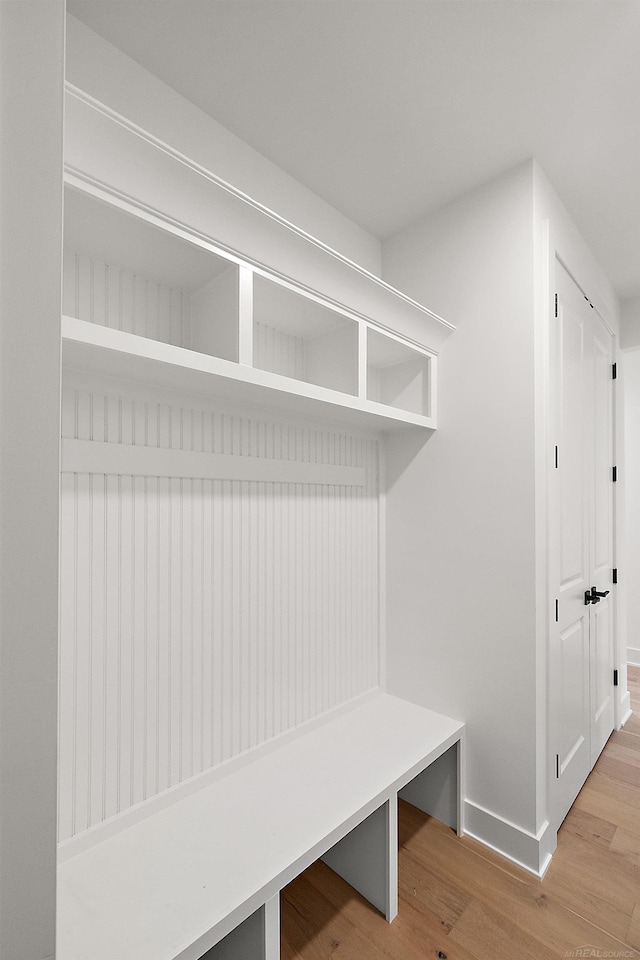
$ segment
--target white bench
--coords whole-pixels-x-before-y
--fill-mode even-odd
[[[279,891],[318,858],[322,858],[391,920],[397,913],[397,794],[460,830],[460,777],[463,724],[384,693],[287,742],[225,776],[61,863],[58,869],[58,960],[200,960],[205,954],[209,960],[276,960],[279,956]]]

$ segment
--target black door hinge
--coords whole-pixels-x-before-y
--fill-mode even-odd
[[[558,469],[559,456],[558,455],[558,447],[559,446],[555,445],[555,468]]]
[[[617,482],[617,466],[613,466],[612,471],[612,480],[613,482]]]
[[[555,621],[558,622],[559,620],[559,601],[557,598],[555,601]]]
[[[615,361],[612,365],[612,379],[617,379],[617,364]]]
[[[618,670],[614,668],[613,673],[613,684],[614,686],[618,686]]]
[[[559,755],[560,754],[556,754],[556,778],[559,779],[560,772]]]
[[[556,292],[555,297],[555,317],[559,316],[558,315],[558,295]]]
[[[613,568],[612,575],[612,581],[613,585],[618,583],[618,572],[617,568]]]

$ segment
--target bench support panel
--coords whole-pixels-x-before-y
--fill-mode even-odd
[[[200,960],[280,960],[280,902],[278,894],[266,902],[264,906],[258,909],[206,953]]]
[[[323,856],[322,860],[379,910],[390,923],[398,913],[397,844],[397,805],[394,794],[393,801],[386,802],[352,830]]]
[[[399,791],[400,798],[461,833],[459,794],[459,758],[460,744],[456,743],[446,751]]]

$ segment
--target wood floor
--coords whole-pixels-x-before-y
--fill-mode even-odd
[[[556,960],[567,957],[621,957],[640,959],[640,668],[629,668],[629,686],[634,714],[623,730],[614,733],[560,830],[556,853],[544,879],[538,880],[468,838],[458,838],[452,831],[408,805],[401,803],[399,868],[400,906],[398,918],[391,925],[320,861],[290,884],[282,893],[282,960],[429,960]]]

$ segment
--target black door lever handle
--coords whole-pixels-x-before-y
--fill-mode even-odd
[[[597,590],[595,586],[591,586],[591,590],[585,590],[585,605],[598,603],[600,600],[608,595],[610,591],[608,590],[601,592]]]

